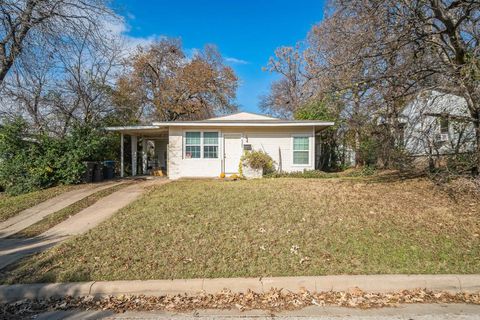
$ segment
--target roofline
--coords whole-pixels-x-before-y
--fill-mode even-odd
[[[161,127],[157,125],[134,125],[130,126],[123,126],[107,127],[103,128],[107,131],[113,131],[132,130],[143,130],[156,129],[160,129]]]
[[[170,127],[326,127],[333,126],[335,122],[313,121],[288,121],[280,120],[276,121],[260,120],[255,121],[249,120],[245,121],[194,121],[172,122],[155,122],[151,125],[144,125],[122,126],[109,127],[103,128],[107,131],[135,131],[163,129]]]
[[[206,126],[210,127],[214,126],[225,127],[239,127],[243,126],[254,127],[270,127],[293,126],[333,126],[335,122],[313,121],[290,121],[278,120],[274,121],[266,120],[229,120],[227,121],[194,121],[172,122],[154,122],[153,125],[160,126],[169,126],[173,127],[186,126]]]
[[[285,120],[283,119],[274,117],[270,115],[257,113],[255,112],[243,111],[240,111],[232,113],[223,115],[222,115],[215,117],[211,117],[213,118],[206,119],[206,121],[210,120],[214,120],[214,119],[227,117],[244,113],[255,115],[267,118],[270,118],[268,119],[264,119],[261,121],[272,121]],[[224,120],[220,120],[218,121],[222,121]]]

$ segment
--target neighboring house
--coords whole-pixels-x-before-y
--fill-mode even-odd
[[[400,121],[403,127],[403,144],[406,150],[413,156],[439,156],[460,153],[464,153],[473,151],[475,138],[475,133],[473,125],[469,120],[468,109],[465,100],[461,97],[450,94],[445,94],[435,91],[431,91],[418,95],[416,99],[409,104],[402,113]]]
[[[205,120],[195,121],[153,122],[152,125],[140,126],[111,127],[106,129],[122,133],[121,167],[122,177],[124,173],[124,135],[131,135],[132,175],[137,175],[137,157],[142,163],[141,168],[142,174],[147,174],[150,168],[157,167],[165,171],[170,179],[176,179],[186,177],[218,177],[221,173],[230,174],[238,173],[241,155],[247,150],[261,150],[269,154],[275,162],[278,170],[287,172],[309,170],[315,170],[317,133],[328,127],[334,123],[312,120],[304,121],[282,120],[262,115],[244,112]],[[139,138],[142,142],[142,151],[139,158],[137,148]],[[153,156],[148,159],[149,144],[153,146]]]

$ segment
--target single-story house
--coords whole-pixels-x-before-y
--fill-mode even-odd
[[[402,144],[411,155],[418,157],[438,155],[447,155],[457,153],[466,153],[473,152],[475,148],[475,129],[471,120],[466,101],[463,97],[458,96],[451,94],[447,94],[436,91],[425,91],[420,94],[410,103],[406,107],[400,116],[399,122],[402,124],[403,134],[403,139]]]
[[[121,175],[124,176],[124,139],[125,135],[131,136],[132,170],[132,175],[137,175],[138,171],[146,175],[151,168],[159,168],[165,171],[170,180],[186,177],[217,177],[222,173],[228,174],[238,174],[240,159],[245,150],[261,150],[269,154],[274,160],[278,170],[286,172],[309,170],[315,169],[319,150],[319,140],[318,133],[335,123],[312,120],[283,120],[267,116],[244,112],[198,121],[154,122],[150,125],[113,127],[105,128],[109,131],[121,132]],[[139,141],[141,141],[141,153],[137,153]],[[137,169],[139,158],[142,165]],[[153,151],[148,149],[152,146]]]

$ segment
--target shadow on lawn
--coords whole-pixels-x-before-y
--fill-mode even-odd
[[[381,172],[377,174],[370,176],[365,177],[366,180],[370,182],[387,183],[393,183],[401,181],[405,181],[414,179],[425,178],[428,176],[425,172],[410,172],[390,171],[385,172]]]
[[[27,239],[3,239],[0,242],[0,270],[11,270],[11,265],[16,263],[17,261],[36,253],[39,253],[44,251],[59,243],[65,239],[65,237],[39,237],[35,237]]]

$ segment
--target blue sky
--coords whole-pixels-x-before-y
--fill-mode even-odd
[[[115,5],[120,9],[120,13],[126,17],[129,28],[127,32],[128,36],[134,38],[148,38],[164,36],[181,38],[185,49],[201,48],[208,43],[216,44],[224,57],[228,58],[229,64],[233,67],[240,79],[240,84],[237,94],[237,100],[242,111],[258,112],[259,96],[268,92],[269,86],[276,76],[262,70],[277,47],[284,45],[293,45],[299,40],[304,39],[311,26],[320,21],[323,15],[324,1],[304,0],[289,1],[283,0],[259,0],[255,1],[247,0],[209,0],[186,1],[148,0],[139,1],[131,0],[115,0]]]

